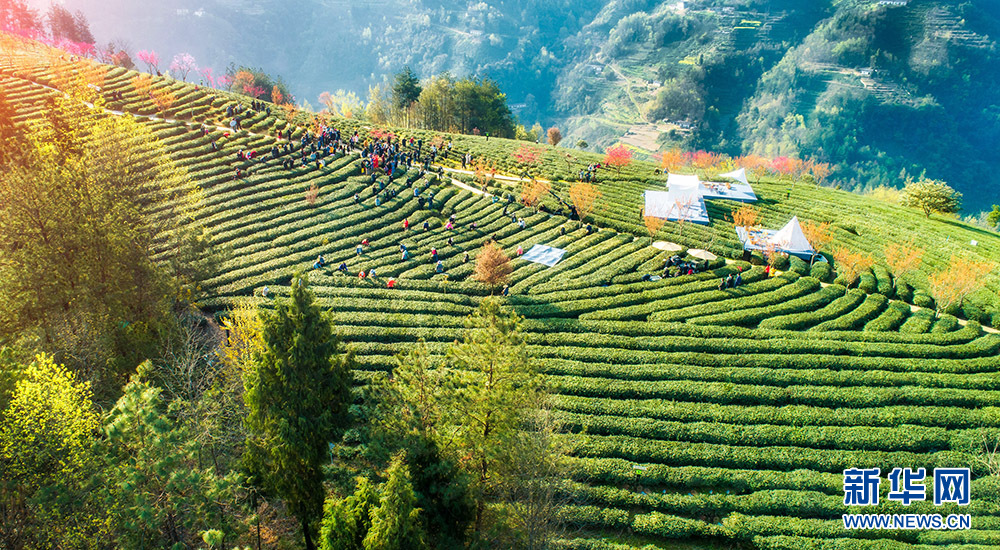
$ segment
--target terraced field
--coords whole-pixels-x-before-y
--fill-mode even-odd
[[[707,273],[644,282],[642,275],[661,271],[665,254],[653,249],[637,214],[640,191],[659,184],[650,166],[637,163],[601,185],[605,197],[590,234],[578,221],[513,205],[462,189],[446,177],[412,170],[384,185],[399,191],[395,198],[376,207],[356,153],[329,159],[327,166],[283,168],[279,159],[237,164],[237,150],[270,151],[279,130],[296,138],[306,130],[289,123],[279,111],[250,120],[247,130],[228,139],[217,125],[236,96],[157,78],[153,87],[171,87],[180,99],[162,116],[141,118],[204,193],[201,216],[228,254],[218,273],[205,283],[204,309],[220,316],[240,299],[270,304],[258,291],[267,285],[271,296],[285,294],[292,272],[306,271],[323,305],[329,307],[341,336],[357,350],[359,384],[392,367],[394,355],[422,337],[436,353],[462,334],[464,319],[490,291],[470,279],[477,250],[493,234],[508,252],[543,242],[569,251],[553,269],[515,259],[508,301],[524,318],[528,344],[546,378],[573,449],[572,504],[562,514],[572,528],[564,546],[578,548],[630,548],[649,544],[664,548],[919,548],[957,543],[995,547],[1000,541],[999,483],[978,460],[983,435],[1000,438],[1000,336],[967,322],[879,294],[877,284],[851,290],[813,278],[807,266],[768,278],[762,268],[731,259],[713,261]],[[933,252],[910,282],[917,287],[953,253],[1000,260],[1000,238],[953,221],[933,219],[849,194],[802,184],[766,181],[756,185],[768,223],[777,226],[792,215],[835,222],[837,242],[856,249],[879,251],[886,241],[912,233]],[[878,466],[885,472],[895,467],[973,467],[972,505],[882,504],[878,513],[967,513],[973,516],[973,531],[844,531],[843,469]],[[59,83],[51,66],[27,55],[1,66],[0,85],[23,121],[42,114]],[[735,257],[738,251],[733,227],[721,220],[736,204],[712,200],[709,227],[668,224],[657,237]],[[133,89],[131,71],[108,69],[101,94],[123,93],[124,101],[108,101],[108,109],[153,116],[157,109]],[[516,143],[453,135],[456,151],[492,156],[503,169]],[[554,180],[557,194],[566,191],[565,149],[547,148],[542,174]],[[996,310],[996,276],[974,299],[985,315]],[[719,291],[719,279],[742,268],[745,286]],[[446,271],[438,274],[429,259],[436,247]],[[358,280],[357,271],[375,268],[378,279]],[[310,206],[303,195],[315,183],[319,198]],[[353,133],[357,122],[337,120],[336,126]],[[327,268],[311,269],[319,253],[327,259]],[[434,201],[421,209],[413,191]],[[248,177],[234,178],[236,166],[251,169]],[[400,242],[409,248],[411,259],[400,259]],[[509,212],[525,220],[524,230],[511,221]],[[429,139],[428,133],[400,130],[404,134]],[[364,239],[370,242],[359,257],[355,247]],[[385,288],[389,276],[399,280],[396,289]],[[456,229],[444,228],[454,214]],[[335,270],[344,261],[350,273]]]

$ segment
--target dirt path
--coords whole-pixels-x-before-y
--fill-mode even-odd
[[[645,123],[649,123],[634,97],[631,90],[632,82],[629,78],[624,75],[615,64],[612,63],[608,65],[621,79],[625,81],[625,87],[627,95],[634,107],[640,119]]]

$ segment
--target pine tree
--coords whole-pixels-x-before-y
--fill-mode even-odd
[[[495,496],[502,483],[503,462],[509,460],[508,449],[519,431],[529,411],[541,401],[538,375],[529,359],[520,329],[521,318],[511,310],[503,308],[499,300],[488,297],[466,323],[469,330],[463,342],[452,347],[448,352],[454,375],[452,403],[446,409],[451,415],[449,433],[442,447],[454,448],[463,461],[463,467],[475,478],[473,486],[476,504],[474,526],[476,533],[482,533],[486,523],[486,502]]]
[[[369,480],[364,477],[358,477],[355,493],[339,502],[332,498],[327,500],[321,527],[320,538],[320,550],[360,550],[372,524],[371,517],[372,511],[379,505],[379,500]]]
[[[420,515],[421,511],[416,505],[416,496],[413,489],[408,468],[405,462],[403,453],[399,453],[394,458],[387,472],[388,479],[382,488],[378,507],[371,511],[371,526],[363,542],[363,550],[419,550],[427,548],[427,542]]]
[[[312,523],[321,516],[324,497],[322,465],[328,452],[328,445],[349,422],[352,353],[339,353],[339,340],[333,335],[331,321],[320,310],[305,278],[293,277],[291,299],[279,301],[274,314],[262,314],[264,350],[256,355],[254,368],[245,377],[248,437],[248,461],[262,483],[284,499],[290,511],[300,521],[307,550],[314,550],[311,529]]]
[[[412,105],[419,100],[422,90],[418,79],[409,66],[406,66],[403,71],[396,75],[395,82],[392,89],[393,104],[396,108],[406,112],[407,123],[409,120],[409,113]]]

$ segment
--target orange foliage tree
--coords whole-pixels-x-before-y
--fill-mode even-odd
[[[294,104],[290,103],[282,104],[282,107],[285,112],[285,117],[289,125],[295,124],[295,120],[299,113],[299,109]],[[291,128],[288,128],[289,137],[291,132]]]
[[[562,135],[560,130],[556,127],[550,127],[547,131],[548,141],[550,145],[556,146],[562,139]]]
[[[660,157],[660,168],[666,173],[679,171],[678,170],[685,165],[685,155],[679,148],[673,148],[663,153]]]
[[[484,189],[487,187],[489,180],[495,176],[496,169],[493,163],[480,158],[474,162],[474,181]]]
[[[271,99],[274,104],[279,105],[284,104],[284,96],[277,85],[274,85],[271,92]]]
[[[569,195],[581,222],[592,213],[601,194],[595,185],[588,183],[577,183],[569,188]]]
[[[742,167],[754,177],[756,182],[759,183],[760,178],[768,173],[771,168],[771,162],[767,158],[754,154],[749,154],[736,159],[736,164]]]
[[[305,193],[305,199],[308,205],[313,206],[315,205],[318,199],[319,191],[317,186],[315,182],[313,182],[310,187]]]
[[[826,246],[832,239],[831,222],[826,222],[820,223],[807,220],[799,223],[803,233],[813,249],[813,253],[811,257],[810,264],[814,261],[820,250]]]
[[[234,89],[238,91],[242,91],[255,85],[255,77],[251,72],[244,70],[239,70],[233,77],[230,86],[230,90]]]
[[[812,175],[817,184],[821,183],[831,174],[831,168],[829,164],[825,163],[810,162],[809,169],[810,174]]]
[[[941,271],[931,274],[928,278],[931,292],[935,299],[938,313],[953,305],[961,306],[968,295],[983,287],[985,283],[985,277],[995,268],[995,264],[987,262],[980,262],[961,257],[952,256],[947,267]]]
[[[916,246],[912,239],[904,243],[887,243],[884,250],[886,262],[893,276],[893,288],[895,288],[898,282],[903,275],[918,268],[922,260],[925,251],[923,248]]]
[[[549,191],[551,187],[549,183],[533,179],[531,180],[522,182],[521,187],[522,189],[521,196],[523,204],[529,207],[535,207]]]
[[[505,282],[513,270],[509,258],[503,250],[494,241],[490,241],[485,244],[477,257],[476,265],[473,276],[474,279],[487,285],[494,289]]]
[[[620,176],[621,170],[632,162],[632,151],[623,145],[608,148],[604,160],[605,165],[616,170],[617,174]]]
[[[166,111],[170,109],[176,101],[176,95],[168,90],[152,91],[152,99],[154,104],[161,113],[166,115]]]
[[[649,233],[651,238],[654,238],[655,236],[663,226],[666,220],[663,218],[652,216],[644,216],[644,221],[646,228]]]
[[[152,79],[150,75],[143,73],[141,73],[132,78],[132,85],[136,92],[141,96],[146,96],[150,91],[152,84]]]
[[[760,224],[761,214],[759,209],[749,204],[742,204],[737,210],[733,211],[731,221],[735,227],[740,227],[749,228],[757,226]]]
[[[706,170],[718,164],[721,160],[721,156],[715,153],[700,150],[693,153],[691,157],[691,162],[694,167],[701,170]]]
[[[836,265],[837,270],[842,277],[846,280],[846,286],[850,287],[859,278],[860,274],[868,270],[875,263],[874,258],[870,255],[864,255],[859,252],[854,252],[842,247],[834,250],[833,255]]]

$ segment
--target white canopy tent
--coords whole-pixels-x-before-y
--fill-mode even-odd
[[[744,227],[735,227],[737,235],[743,245],[744,250],[750,250],[765,251],[769,249],[773,249],[793,255],[805,260],[812,260],[827,261],[821,255],[816,259],[816,254],[802,230],[797,217],[793,217],[783,228],[777,231],[769,230],[754,230]]]
[[[668,188],[671,192],[685,193],[698,192],[700,184],[701,183],[697,175],[681,175],[669,173],[667,182]]]
[[[796,253],[811,254],[813,250],[808,240],[805,236],[798,221],[797,216],[793,216],[793,218],[781,229],[769,238],[768,242],[772,244],[779,249],[791,253]]]
[[[671,201],[669,192],[661,191],[650,191],[645,191],[645,199],[644,216],[660,218],[668,218],[671,209],[675,204]]]
[[[749,185],[744,168],[740,168],[740,169],[718,175],[720,177],[733,179],[742,183],[745,185]]]

